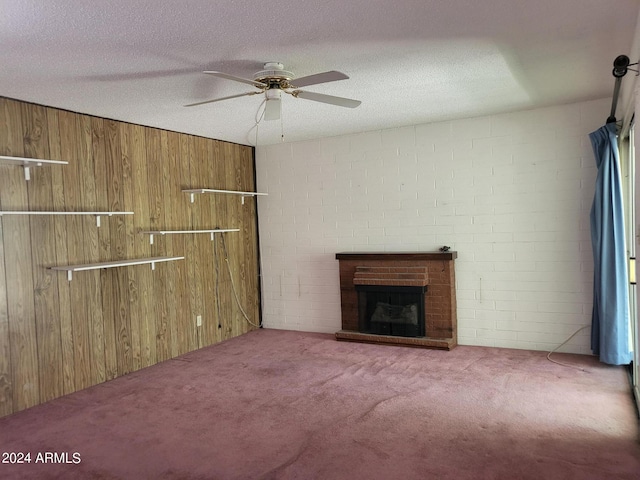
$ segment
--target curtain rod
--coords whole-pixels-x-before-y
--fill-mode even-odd
[[[637,70],[631,69],[628,66],[637,65],[637,63],[631,64],[628,56],[624,55],[620,55],[613,61],[613,67],[612,74],[615,78],[614,90],[610,114],[605,123],[616,123],[616,119],[615,115],[620,89],[622,79],[626,74],[630,70],[637,72]]]

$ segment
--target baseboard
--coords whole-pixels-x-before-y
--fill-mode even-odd
[[[338,327],[330,327],[312,326],[302,325],[280,324],[263,324],[263,328],[269,329],[280,330],[301,331],[313,333],[327,333],[334,334]]]

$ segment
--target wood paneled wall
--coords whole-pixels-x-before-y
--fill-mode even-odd
[[[0,165],[0,210],[92,211],[134,211],[134,216],[102,217],[99,229],[94,216],[0,216],[0,417],[244,333],[252,329],[236,304],[223,246],[228,253],[228,262],[241,304],[253,323],[259,323],[259,269],[255,199],[247,198],[243,206],[238,195],[197,195],[193,204],[181,189],[208,188],[255,191],[253,148],[245,146],[146,127],[0,98],[0,154],[5,155],[69,161],[69,165],[33,167],[30,181],[25,181],[22,167]],[[147,265],[78,272],[69,283],[65,274],[46,267],[167,255],[184,256],[184,260],[157,264],[154,271]],[[210,229],[214,228],[240,228],[240,232],[216,234],[213,242],[208,234],[155,236],[153,246],[143,230]],[[202,326],[196,327],[197,316],[202,315]]]

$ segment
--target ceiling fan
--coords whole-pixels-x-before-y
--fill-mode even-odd
[[[329,95],[299,90],[300,87],[304,87],[350,78],[343,73],[336,71],[329,71],[298,78],[294,78],[293,72],[284,70],[284,64],[276,62],[269,62],[264,64],[264,70],[255,73],[253,80],[239,77],[216,71],[204,71],[203,73],[229,80],[251,85],[258,90],[185,105],[185,107],[190,107],[241,97],[265,93],[266,101],[264,115],[264,120],[276,120],[280,119],[281,101],[281,96],[283,92],[294,97],[349,108],[354,108],[360,105],[362,101]]]

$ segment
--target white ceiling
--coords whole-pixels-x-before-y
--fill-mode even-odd
[[[299,0],[295,2],[250,2],[243,0],[46,0],[0,0],[0,95],[99,116],[245,144],[256,144],[255,122],[262,99],[257,95],[189,108],[183,104],[250,91],[255,87],[202,74],[201,70],[218,70],[249,79],[268,61],[279,61],[299,77],[330,70],[345,72],[351,79],[307,87],[309,91],[359,99],[363,104],[355,110],[284,96],[281,121],[260,122],[258,145],[277,143],[283,131],[286,141],[292,141],[601,98],[611,96],[614,82],[611,72],[613,58],[630,51],[640,3],[636,0]]]

